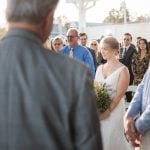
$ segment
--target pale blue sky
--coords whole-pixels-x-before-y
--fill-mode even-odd
[[[98,0],[96,6],[87,11],[86,15],[86,19],[87,21],[96,22],[102,22],[103,20],[107,15],[109,11],[113,8],[119,9],[120,5],[122,1],[123,0]],[[150,0],[125,0],[126,2],[127,7],[133,16],[134,15],[138,15],[148,13],[150,14]],[[75,5],[67,3],[66,4],[66,0],[60,0],[60,1],[56,10],[55,16],[63,15],[69,18],[70,21],[77,21],[78,19],[78,12],[75,6]],[[0,0],[0,14],[1,18],[0,20],[0,24],[2,24],[4,16],[4,9],[6,6],[6,0]]]
[[[96,6],[87,11],[86,18],[87,21],[98,22],[102,22],[103,20],[107,15],[109,11],[113,8],[119,9],[120,5],[122,1],[123,0],[98,0]],[[149,13],[150,15],[150,0],[125,0],[126,2],[127,7],[131,13],[132,15],[136,15],[136,16],[141,14],[141,15],[146,13],[147,14]],[[62,15],[63,15],[69,18],[69,20],[78,20],[78,12],[75,6],[75,5],[64,2],[67,0],[60,0],[59,4],[57,8],[55,16]]]

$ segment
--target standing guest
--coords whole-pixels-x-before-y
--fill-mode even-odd
[[[150,49],[150,41],[148,41],[148,45]]]
[[[149,65],[150,59],[150,54],[147,40],[145,39],[140,39],[139,41],[139,45],[138,52],[133,55],[132,62],[132,70],[134,77],[134,84],[137,85],[141,82],[146,71]]]
[[[49,37],[44,43],[43,45],[46,49],[54,51],[53,45],[52,44],[53,38],[51,38]]]
[[[94,64],[95,68],[95,72],[97,67],[96,55],[94,50],[88,47],[87,48],[87,43],[88,37],[86,33],[84,32],[83,32],[79,34],[79,38],[80,42],[81,45],[86,47],[90,52],[93,57]]]
[[[126,140],[124,136],[123,129],[123,117],[125,113],[124,98],[125,90],[126,92],[129,82],[129,73],[127,67],[120,63],[118,59],[116,58],[116,54],[118,54],[119,47],[119,43],[115,38],[111,36],[112,37],[106,37],[102,39],[100,44],[103,57],[103,58],[108,61],[104,64],[99,66],[96,72],[95,81],[99,82],[105,85],[106,88],[111,99],[112,100],[110,105],[105,112],[104,112],[100,114],[101,124],[101,130],[104,150],[130,150],[130,147]]]
[[[106,60],[103,59],[100,49],[99,44],[97,40],[91,40],[89,43],[89,47],[95,51],[96,55],[97,66],[101,65],[102,64],[106,63]]]
[[[49,38],[48,40],[48,44],[50,45],[48,45],[50,50],[54,51],[54,48],[52,42],[53,44],[53,38]]]
[[[69,29],[68,29],[67,33],[67,37],[68,45],[65,46],[61,51],[61,53],[75,59],[80,61],[81,62],[85,63],[89,68],[93,78],[94,80],[95,72],[94,62],[91,54],[87,48],[78,44],[79,34],[77,29],[75,28],[71,28]]]
[[[125,32],[124,37],[123,47],[121,47],[119,53],[120,53],[119,56],[120,56],[119,58],[120,62],[124,64],[126,66],[127,66],[128,69],[130,74],[130,81],[129,85],[132,85],[133,83],[134,78],[131,65],[132,63],[132,58],[134,53],[136,53],[136,49],[134,45],[130,42],[132,42],[132,35],[130,33],[126,33]],[[127,102],[130,102],[132,99],[132,92],[127,92],[126,94]]]
[[[139,35],[136,39],[136,48],[138,52],[139,46],[139,40],[143,38],[140,36]]]
[[[139,85],[126,113],[124,117],[124,129],[127,140],[131,143],[133,147],[141,147],[141,150],[149,150],[150,148],[150,91],[150,67],[145,74],[143,79],[142,81]]]
[[[63,39],[59,36],[57,36],[53,38],[52,43],[53,48],[55,52],[60,53],[60,52],[63,47]]]
[[[1,80],[0,85],[0,117],[1,115],[0,124],[0,150],[75,150],[101,150],[101,143],[99,131],[99,125],[95,102],[96,100],[91,84],[91,77],[89,77],[89,70],[83,65],[73,60],[48,50],[43,47],[43,44],[49,36],[53,22],[54,11],[58,1],[54,0],[8,0],[6,14],[9,25],[9,29],[6,35],[0,42],[0,68],[1,72],[0,77]]]

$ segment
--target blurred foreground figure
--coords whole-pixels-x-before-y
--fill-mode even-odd
[[[148,68],[141,83],[139,84],[135,94],[124,117],[124,129],[127,140],[135,147],[140,147],[141,149],[142,150],[149,150],[150,148],[150,91],[150,68]]]
[[[89,77],[88,69],[83,65],[75,61],[52,51],[49,51],[43,47],[43,43],[45,42],[49,35],[52,27],[54,11],[58,1],[54,0],[7,0],[7,9],[6,14],[9,25],[9,29],[7,34],[0,42],[0,67],[1,71],[0,78],[0,145],[1,150],[75,150],[97,150],[101,149],[101,143],[99,131],[99,125],[95,103],[95,96],[91,84],[91,77]]]

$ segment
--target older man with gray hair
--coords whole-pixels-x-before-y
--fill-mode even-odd
[[[7,3],[6,15],[9,26],[9,30],[0,42],[0,69],[1,71],[0,78],[0,150],[75,150],[101,150],[101,140],[99,132],[99,125],[95,102],[95,95],[92,89],[92,84],[86,67],[73,60],[58,54],[52,51],[49,51],[43,47],[43,44],[49,35],[52,27],[54,13],[58,0],[8,0]]]
[[[79,37],[79,33],[77,29],[75,28],[71,28],[69,29],[68,29],[67,33],[67,37],[68,45],[66,45],[63,49],[62,47],[61,53],[77,60],[85,64],[86,64],[86,67],[87,65],[91,73],[93,80],[95,76],[95,68],[93,58],[91,54],[87,48],[83,46],[81,46],[78,42]]]

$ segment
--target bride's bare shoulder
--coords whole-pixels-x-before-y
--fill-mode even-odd
[[[104,64],[100,65],[97,67],[97,70],[101,70],[99,69],[103,68]]]
[[[128,69],[124,64],[120,63],[119,62],[119,67],[124,67],[122,68]]]
[[[124,65],[121,65],[122,70],[121,71],[121,75],[126,76],[126,77],[129,76],[129,72],[128,68]]]

